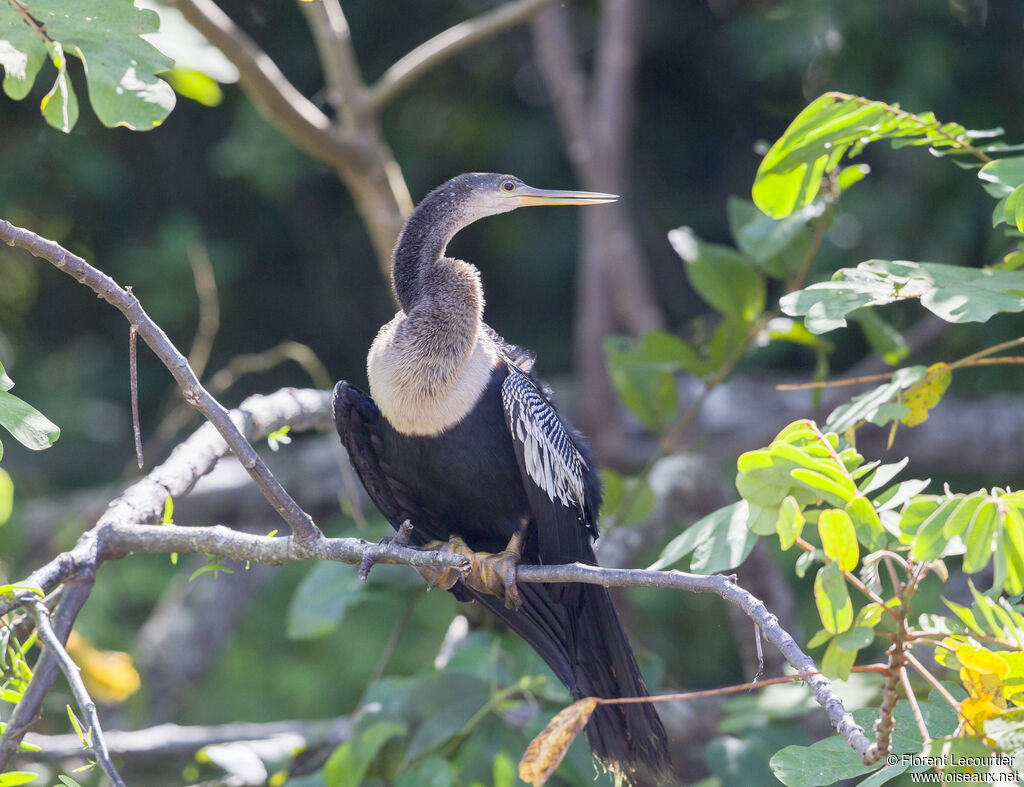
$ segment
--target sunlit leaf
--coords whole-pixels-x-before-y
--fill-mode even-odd
[[[814,595],[823,627],[832,634],[841,633],[849,629],[853,621],[853,608],[844,576],[837,563],[829,562],[818,571],[814,585]]]
[[[902,400],[909,410],[908,414],[901,420],[907,426],[915,426],[927,420],[929,411],[938,404],[952,380],[952,371],[946,363],[936,363],[929,367],[925,379],[911,390]]]
[[[14,489],[13,483],[8,473],[0,468],[0,526],[6,523],[10,517],[13,509]]]
[[[780,219],[811,203],[821,193],[823,177],[836,170],[847,155],[853,155],[873,141],[888,140],[895,145],[927,145],[959,151],[970,150],[976,134],[955,123],[941,123],[929,112],[914,115],[900,111],[898,107],[859,97],[829,92],[810,103],[791,123],[784,133],[771,147],[761,162],[753,188],[753,198],[756,205],[769,216]],[[837,185],[844,189],[857,179],[857,174],[841,172],[837,178]]]
[[[819,514],[818,523],[818,528],[823,550],[828,557],[836,561],[841,569],[851,571],[855,568],[859,560],[859,550],[856,532],[852,520],[845,511],[837,509],[825,509]]]
[[[793,496],[788,496],[783,500],[779,510],[779,514],[776,524],[776,529],[780,539],[780,545],[783,550],[787,550],[794,544],[796,539],[800,536],[804,522],[804,518],[799,505]]]
[[[946,321],[956,323],[985,322],[996,313],[1024,311],[1024,272],[987,268],[981,269],[935,263],[883,260],[861,262],[856,268],[846,268],[836,271],[831,281],[818,283],[784,296],[780,301],[783,311],[791,316],[804,316],[807,328],[814,333],[821,333],[846,325],[846,316],[861,307],[884,305],[908,299],[920,299],[923,306]]]
[[[50,447],[60,436],[60,429],[32,406],[7,391],[0,391],[0,425],[7,429],[23,445],[33,450],[40,450]]]

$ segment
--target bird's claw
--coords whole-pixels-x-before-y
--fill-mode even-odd
[[[417,568],[418,572],[427,580],[431,587],[439,587],[448,590],[460,579],[471,588],[480,592],[504,597],[506,608],[518,610],[522,602],[516,581],[517,569],[521,559],[521,534],[516,534],[510,541],[506,549],[497,553],[478,552],[471,549],[462,538],[453,535],[447,542],[431,541],[426,547],[459,554],[468,558],[471,565],[466,573],[453,568]]]

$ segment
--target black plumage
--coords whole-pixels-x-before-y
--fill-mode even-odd
[[[453,179],[428,195],[407,222],[395,251],[393,280],[401,311],[380,332],[368,359],[371,389],[377,402],[344,381],[335,388],[334,407],[337,430],[372,501],[396,528],[407,519],[413,524],[412,543],[420,545],[458,535],[475,551],[498,553],[522,530],[521,561],[529,563],[596,562],[592,547],[601,495],[596,465],[584,441],[557,411],[547,387],[534,375],[530,355],[504,341],[482,322],[483,300],[476,268],[443,255],[448,241],[458,230],[475,219],[528,204],[586,204],[612,200],[611,195],[534,190],[508,175],[470,174]],[[607,589],[592,585],[519,585],[519,608],[510,610],[502,597],[477,591],[460,581],[451,590],[459,599],[481,603],[531,644],[575,697],[645,696],[647,691]],[[642,784],[666,784],[669,758],[664,730],[652,705],[645,703],[598,707],[585,732],[597,758],[631,780]]]

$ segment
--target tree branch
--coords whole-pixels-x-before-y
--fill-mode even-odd
[[[281,517],[287,522],[296,538],[304,542],[313,542],[323,537],[312,518],[301,509],[269,471],[252,446],[242,435],[225,410],[203,387],[183,356],[159,326],[148,316],[135,296],[121,287],[110,277],[54,242],[0,219],[0,239],[12,246],[18,246],[47,261],[77,280],[122,312],[143,339],[168,369],[178,384],[186,401],[201,412],[214,426]]]
[[[339,112],[349,128],[355,126],[354,116],[362,115],[365,87],[352,45],[351,34],[346,18],[338,0],[322,0],[316,3],[300,0],[298,5],[305,18],[314,38],[327,87],[329,101]]]
[[[339,744],[350,737],[352,723],[350,717],[339,717],[334,719],[281,721],[261,723],[233,723],[209,726],[182,726],[174,724],[162,724],[139,730],[109,730],[105,735],[109,751],[120,757],[142,760],[159,757],[188,756],[207,746],[227,743],[251,741],[255,742],[286,738],[294,740],[295,748],[303,748],[320,743],[331,745]],[[25,742],[40,747],[40,751],[21,751],[17,759],[24,761],[50,761],[67,759],[82,755],[82,748],[77,735],[43,735],[29,733]]]
[[[84,684],[79,669],[52,628],[48,609],[40,598],[33,604],[29,605],[29,610],[33,615],[40,640],[47,652],[51,653],[65,676],[75,700],[83,715],[88,726],[84,733],[84,738],[101,768],[115,787],[126,787],[113,764],[108,750],[95,705]]]
[[[430,70],[477,43],[522,23],[539,10],[551,4],[554,0],[514,0],[504,5],[458,24],[440,33],[414,49],[388,68],[384,74],[368,91],[368,101],[375,111],[379,111],[400,93]]]
[[[269,56],[211,0],[168,0],[168,5],[177,8],[183,16],[235,65],[239,72],[240,82],[259,110],[291,140],[319,160],[335,170],[367,160],[370,152],[357,136],[342,132],[311,102],[292,85]]]
[[[59,666],[54,650],[49,648],[43,650],[34,667],[33,675],[21,699],[15,706],[0,739],[0,774],[5,770],[12,757],[18,753],[20,743],[28,729],[40,715],[43,701],[50,690],[59,670]],[[53,630],[58,642],[66,642],[74,621],[91,591],[93,575],[86,570],[65,585],[55,616]],[[24,603],[34,604],[35,594],[29,593]]]

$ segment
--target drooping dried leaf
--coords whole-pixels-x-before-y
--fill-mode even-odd
[[[538,736],[530,743],[519,764],[519,778],[537,787],[543,785],[562,761],[570,745],[589,720],[598,703],[597,698],[589,697],[575,702],[558,713]]]

